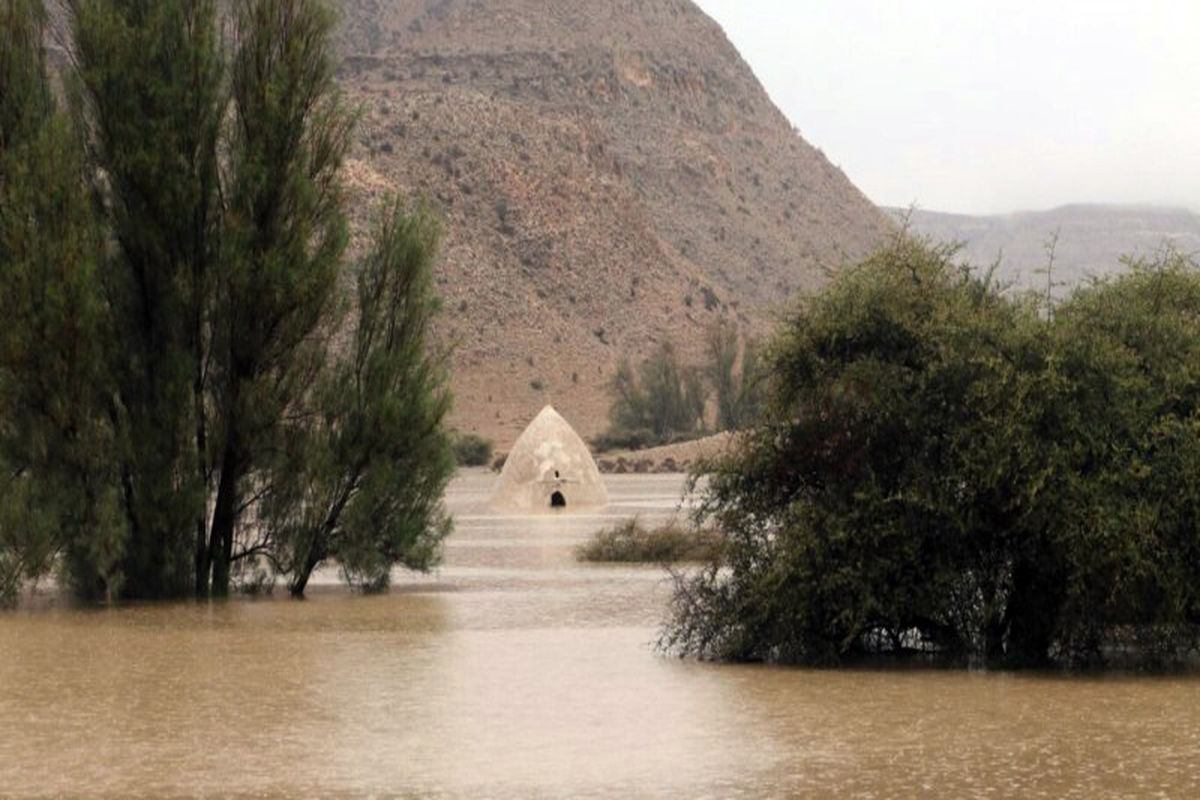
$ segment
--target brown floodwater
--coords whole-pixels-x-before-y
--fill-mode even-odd
[[[821,671],[701,664],[660,656],[651,647],[669,590],[659,569],[577,565],[572,548],[600,526],[636,512],[648,520],[673,513],[683,485],[679,476],[615,476],[608,479],[613,504],[601,515],[496,517],[483,507],[492,476],[473,472],[455,481],[448,499],[459,520],[442,569],[428,577],[397,576],[397,588],[384,597],[352,597],[328,582],[306,602],[271,599],[213,604],[148,605],[99,610],[43,609],[0,615],[0,796],[540,798],[919,797],[1200,797],[1200,680],[1190,677],[1067,677],[937,671]]]

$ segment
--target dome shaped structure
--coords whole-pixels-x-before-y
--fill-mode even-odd
[[[536,511],[542,509],[604,506],[608,501],[607,492],[588,447],[568,423],[548,404],[522,433],[508,455],[490,504],[495,508],[512,511]]]

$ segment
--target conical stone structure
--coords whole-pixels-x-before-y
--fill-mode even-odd
[[[548,404],[523,432],[508,455],[490,504],[495,508],[510,511],[536,511],[544,509],[594,507],[606,505],[608,500],[607,492],[588,447],[564,418]]]

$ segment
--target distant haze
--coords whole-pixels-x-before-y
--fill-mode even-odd
[[[1124,271],[1123,258],[1153,259],[1167,248],[1194,256],[1200,253],[1200,216],[1188,211],[1140,206],[1102,206],[1078,204],[1043,211],[987,216],[974,216],[905,209],[888,209],[898,219],[905,219],[911,230],[939,241],[961,243],[960,259],[980,269],[997,263],[997,278],[1016,289],[1045,289],[1048,277],[1052,281],[1055,294],[1061,297],[1088,280]],[[1045,273],[1051,240],[1054,244],[1053,270],[1049,276]]]
[[[1200,2],[1189,0],[1010,0],[924,0],[918,3],[851,0],[698,0],[699,5],[722,25],[774,99],[810,143],[821,148],[875,203],[968,213],[994,213],[1080,202],[1165,204],[1200,209],[1200,51]]]

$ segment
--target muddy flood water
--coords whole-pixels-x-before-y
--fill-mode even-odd
[[[660,656],[652,647],[669,589],[659,569],[577,565],[572,549],[599,527],[635,513],[649,521],[675,512],[683,485],[680,476],[612,476],[607,479],[613,502],[602,515],[498,517],[484,507],[493,476],[475,471],[455,480],[448,501],[458,520],[441,570],[429,577],[398,576],[394,592],[380,597],[351,596],[335,586],[320,587],[306,603],[277,598],[216,604],[149,605],[100,610],[40,609],[0,615],[0,796],[537,798],[920,797],[1200,797],[1200,680],[1190,677],[1067,677],[932,671],[815,671],[701,664]]]

